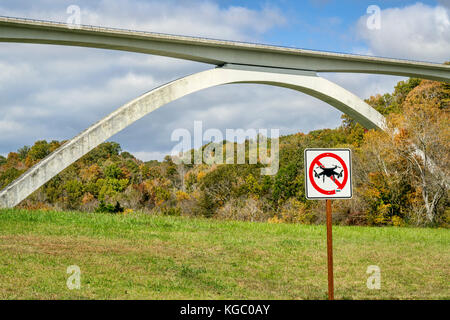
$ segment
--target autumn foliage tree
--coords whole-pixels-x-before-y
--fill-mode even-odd
[[[450,214],[448,190],[450,161],[449,152],[449,124],[450,84],[410,78],[397,84],[392,93],[376,94],[365,101],[387,118],[386,131],[367,130],[346,115],[342,116],[342,125],[334,129],[322,129],[279,137],[279,171],[273,176],[260,175],[261,164],[176,164],[169,155],[162,161],[153,160],[145,162],[135,158],[131,153],[122,151],[121,146],[113,141],[103,143],[61,172],[21,203],[19,207],[30,209],[78,210],[102,213],[124,213],[134,210],[158,214],[199,216],[254,221],[268,221],[274,223],[324,223],[323,201],[309,201],[304,196],[304,164],[303,153],[305,148],[351,148],[353,152],[353,174],[354,196],[352,200],[333,201],[333,221],[337,224],[450,226]],[[27,170],[61,146],[64,142],[40,140],[31,146],[25,146],[5,157],[0,155],[0,189],[4,188]],[[226,143],[222,143],[222,148],[226,149]],[[249,145],[248,139],[243,145]],[[247,162],[249,156],[246,149]]]
[[[424,81],[409,92],[402,105],[402,112],[390,114],[387,119],[387,132],[371,132],[366,134],[364,143],[361,149],[360,160],[364,165],[360,167],[360,172],[366,179],[365,183],[367,187],[364,192],[369,204],[375,199],[377,204],[374,209],[378,214],[379,221],[383,221],[383,215],[397,215],[401,217],[409,210],[408,219],[416,224],[435,224],[442,216],[448,203],[448,190],[450,139],[450,120],[448,106],[444,103],[448,95],[443,84],[431,81]]]

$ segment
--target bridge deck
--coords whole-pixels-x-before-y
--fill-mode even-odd
[[[318,72],[344,72],[386,74],[424,78],[450,82],[450,66],[442,64],[349,54],[318,51],[249,43],[218,40],[129,30],[108,28],[82,25],[76,28],[69,28],[67,24],[55,22],[5,17],[0,17],[0,42],[35,43],[89,47],[136,52],[177,58],[216,65],[222,65],[227,63],[302,70],[308,70]]]

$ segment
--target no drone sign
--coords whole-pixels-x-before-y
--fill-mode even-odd
[[[305,158],[305,180],[306,198],[311,200],[318,199],[348,199],[352,198],[351,160],[351,153],[350,149],[305,149],[304,154]]]
[[[326,199],[327,248],[328,282],[328,299],[333,301],[334,297],[333,255],[332,244],[332,210],[331,199],[350,199],[352,195],[351,164],[351,153],[350,149],[305,149],[304,153],[306,198],[313,200]]]

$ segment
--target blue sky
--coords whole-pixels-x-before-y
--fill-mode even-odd
[[[78,5],[81,10],[81,24],[87,24],[242,41],[258,42],[293,47],[439,62],[450,61],[450,0],[430,1],[391,1],[323,0],[289,1],[185,0],[174,1],[130,0],[59,0],[1,0],[0,15],[63,21],[68,17],[66,10],[69,5]],[[40,139],[69,139],[125,103],[150,90],[169,81],[211,67],[203,64],[162,57],[106,50],[55,46],[0,43],[0,154],[6,154]],[[230,85],[209,89],[190,95],[157,110],[113,137],[127,150],[144,160],[160,159],[172,149],[176,142],[170,141],[171,132],[178,128],[192,129],[194,121],[202,119],[204,128],[217,128],[224,132],[226,128],[280,129],[281,135],[329,127],[333,128],[339,126],[341,113],[328,105],[306,95],[280,88],[266,87],[259,85]],[[357,74],[320,74],[363,98],[379,93],[391,92],[401,77]],[[377,5],[381,8],[380,30],[368,30],[366,25],[368,5]],[[326,119],[316,116],[326,114]]]
[[[220,6],[226,8],[227,6],[234,5],[238,6],[244,3],[246,7],[258,10],[265,7],[273,8],[277,8],[283,13],[287,20],[285,24],[275,27],[264,35],[264,42],[278,45],[320,50],[344,52],[353,52],[355,48],[365,48],[366,44],[363,40],[355,38],[354,33],[355,22],[366,13],[367,8],[371,5],[375,5],[379,6],[381,10],[388,8],[401,8],[419,2],[431,6],[439,5],[439,1],[427,1],[389,0],[380,1],[350,0],[324,0],[290,1],[257,1],[253,0],[247,1],[227,0],[223,0],[218,2]]]

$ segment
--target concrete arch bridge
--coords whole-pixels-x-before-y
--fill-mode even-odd
[[[61,23],[4,17],[0,17],[0,42],[46,44],[110,49],[171,57],[210,64],[215,68],[176,80],[154,89],[122,106],[69,141],[30,169],[0,192],[0,208],[14,207],[32,193],[60,172],[104,141],[147,114],[168,103],[191,93],[218,85],[238,83],[253,83],[284,87],[308,94],[327,103],[350,116],[368,129],[384,129],[384,117],[355,95],[334,83],[316,75],[321,72],[361,73],[394,75],[420,78],[450,82],[450,66],[431,63],[314,51],[247,43],[226,41],[88,26],[70,26]]]

